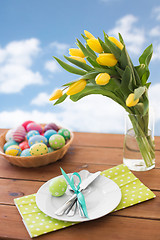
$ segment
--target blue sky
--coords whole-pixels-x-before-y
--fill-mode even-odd
[[[160,85],[159,81],[160,71],[160,3],[158,0],[146,1],[141,0],[137,1],[117,0],[69,0],[65,1],[43,0],[11,0],[0,0],[0,30],[1,28],[0,40],[0,127],[15,127],[24,120],[32,119],[39,122],[56,122],[73,130],[80,131],[123,133],[124,125],[122,109],[109,99],[99,96],[90,96],[76,103],[68,101],[54,108],[48,99],[52,92],[68,81],[74,80],[76,77],[66,72],[58,66],[52,57],[53,55],[63,59],[63,54],[68,55],[68,49],[75,46],[75,39],[78,38],[83,41],[81,34],[84,30],[88,30],[96,37],[103,37],[103,30],[109,34],[116,36],[118,32],[122,33],[131,58],[135,64],[138,64],[138,59],[145,48],[151,43],[153,43],[154,49],[154,55],[150,67],[151,74],[150,79],[152,83],[150,92],[152,104],[156,110],[160,107],[159,95]],[[160,135],[160,113],[157,111],[156,116],[156,135]]]

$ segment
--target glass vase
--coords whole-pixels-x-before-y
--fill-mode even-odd
[[[125,134],[123,152],[123,162],[130,170],[137,171],[146,171],[154,168],[155,166],[155,154],[154,133],[154,117],[153,113],[151,114],[146,113],[146,115],[137,115],[125,113]]]

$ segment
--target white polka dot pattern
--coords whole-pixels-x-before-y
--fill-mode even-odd
[[[133,205],[150,199],[155,197],[154,193],[143,184],[132,174],[126,166],[123,164],[108,170],[103,171],[101,174],[111,179],[117,183],[121,189],[122,194],[122,198],[120,203],[114,211],[116,211]],[[15,199],[14,201],[22,216],[26,227],[31,237],[35,237],[43,234],[63,228],[76,224],[71,222],[61,221],[48,216],[39,210],[36,205],[35,198],[36,194],[31,195]]]

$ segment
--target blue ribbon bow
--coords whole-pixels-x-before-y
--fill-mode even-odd
[[[68,176],[64,171],[62,168],[60,168],[62,173],[66,180],[73,190],[77,196],[78,201],[80,205],[82,208],[84,214],[86,218],[90,218],[88,216],[85,200],[84,195],[79,191],[81,182],[81,178],[79,174],[76,172],[74,172],[70,178]],[[74,182],[74,178],[75,174],[79,179],[79,183],[77,187],[75,187]]]

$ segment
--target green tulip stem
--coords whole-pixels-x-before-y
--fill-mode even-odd
[[[145,122],[145,119],[143,123],[147,123],[147,127],[146,126],[142,130],[141,123],[142,125],[142,120],[140,121],[138,121],[139,118],[137,118],[138,117],[132,114],[129,114],[129,117],[132,123],[136,138],[139,148],[140,151],[144,161],[146,165],[146,167],[149,167],[153,165],[154,163],[155,156],[154,145],[154,141],[153,141],[148,129],[148,121]],[[146,133],[146,128],[147,128],[147,132]],[[146,118],[146,116],[144,116],[144,118]],[[143,117],[140,118],[141,120]]]

